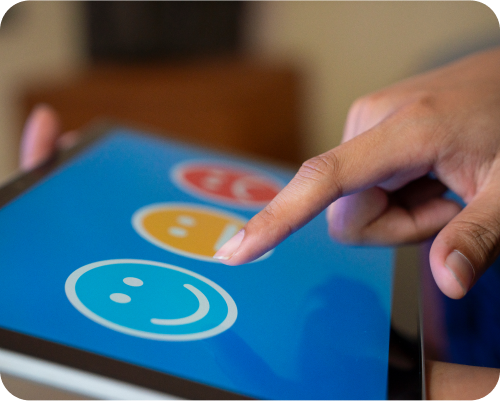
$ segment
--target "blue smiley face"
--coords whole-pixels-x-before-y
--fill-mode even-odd
[[[68,277],[65,286],[66,295],[74,307],[81,313],[95,322],[114,330],[131,335],[150,339],[172,341],[183,341],[203,339],[217,335],[231,327],[237,319],[237,306],[228,293],[214,282],[198,274],[182,268],[157,262],[127,259],[96,262],[79,268]]]

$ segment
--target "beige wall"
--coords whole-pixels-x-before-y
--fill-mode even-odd
[[[247,29],[248,48],[251,53],[273,59],[288,59],[296,63],[304,73],[305,115],[307,138],[304,138],[305,158],[329,149],[339,143],[349,105],[358,97],[415,73],[434,58],[450,50],[471,44],[478,40],[500,37],[499,23],[494,13],[485,5],[475,2],[380,2],[376,1],[370,2],[278,2],[252,3],[250,7],[250,19]]]
[[[59,80],[69,75],[85,64],[84,33],[80,2],[46,2],[30,1],[15,5],[0,29],[0,183],[15,171],[17,162],[17,132],[22,129],[18,100],[23,87],[29,86],[30,82],[44,82],[55,79]]]
[[[304,139],[304,158],[326,150],[339,143],[348,107],[355,98],[417,72],[429,61],[452,48],[474,42],[478,38],[491,38],[500,34],[498,21],[492,11],[484,5],[473,2],[250,2],[246,31],[246,40],[248,53],[266,58],[292,60],[304,74],[304,98],[306,131],[307,135]],[[0,28],[0,181],[15,170],[17,159],[17,144],[13,141],[22,124],[16,101],[22,88],[30,82],[58,79],[83,67],[86,62],[81,6],[78,2],[35,2],[17,4],[18,11]]]

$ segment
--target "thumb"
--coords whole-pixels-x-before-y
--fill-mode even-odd
[[[430,252],[430,263],[433,275],[437,285],[446,296],[455,299],[462,298],[495,260],[499,254],[500,236],[500,189],[490,184],[490,188],[486,188],[475,196],[472,202],[468,205],[454,218],[445,226],[435,239]]]
[[[57,139],[61,135],[59,117],[53,108],[45,104],[40,104],[35,107],[28,118],[23,131],[20,159],[20,166],[22,170],[30,170],[46,160],[55,151]]]

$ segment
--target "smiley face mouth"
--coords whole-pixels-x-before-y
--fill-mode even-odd
[[[209,301],[203,293],[195,287],[189,284],[184,284],[184,287],[193,293],[197,297],[199,304],[197,311],[190,315],[182,318],[174,319],[162,319],[152,318],[151,321],[152,324],[164,326],[174,326],[183,325],[196,322],[204,318],[208,314],[210,307]]]

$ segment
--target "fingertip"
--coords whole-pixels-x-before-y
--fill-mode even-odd
[[[287,237],[291,234],[290,230],[285,228],[286,225],[274,223],[261,216],[261,212],[255,216],[232,238],[224,244],[214,256],[218,261],[226,265],[231,266],[241,265],[255,261],[274,248]]]
[[[33,112],[37,112],[37,113],[41,112],[46,113],[50,113],[56,115],[56,111],[55,110],[50,104],[43,102],[36,104],[33,109]]]
[[[444,295],[445,295],[452,299],[460,299],[464,297],[470,288],[470,284],[466,284],[461,274],[456,274],[458,273],[450,263],[450,256],[453,257],[455,250],[444,244],[440,243],[438,237],[432,245],[429,257],[432,274],[437,285]]]
[[[40,128],[51,128],[52,131],[59,128],[59,118],[57,113],[51,105],[44,103],[40,103],[35,105],[28,117],[23,131],[23,135],[33,135]]]
[[[387,208],[388,204],[388,197],[384,190],[377,187],[372,187],[364,191],[346,196],[338,199],[328,207],[327,213],[328,231],[329,235],[333,240],[351,244],[363,242],[366,227],[379,218]]]
[[[215,254],[213,258],[223,263],[227,263],[235,254],[240,246],[245,236],[245,231],[246,230],[242,229],[226,242],[222,246]]]
[[[227,254],[223,254],[217,253],[214,257],[224,264],[230,266],[235,266],[249,263],[256,260],[268,251],[267,247],[263,247],[261,238],[244,234],[243,234],[245,238],[237,238],[238,234],[226,243],[227,247],[233,253]],[[230,249],[240,241],[240,242],[234,250]],[[245,231],[241,231],[245,234]]]
[[[442,229],[436,238],[430,252],[430,259],[432,271],[438,285],[446,296],[456,299],[462,298],[487,270],[491,264],[498,256],[499,232],[496,222],[498,215],[498,202],[499,192],[497,186],[493,185],[476,194],[474,198],[461,212]]]

